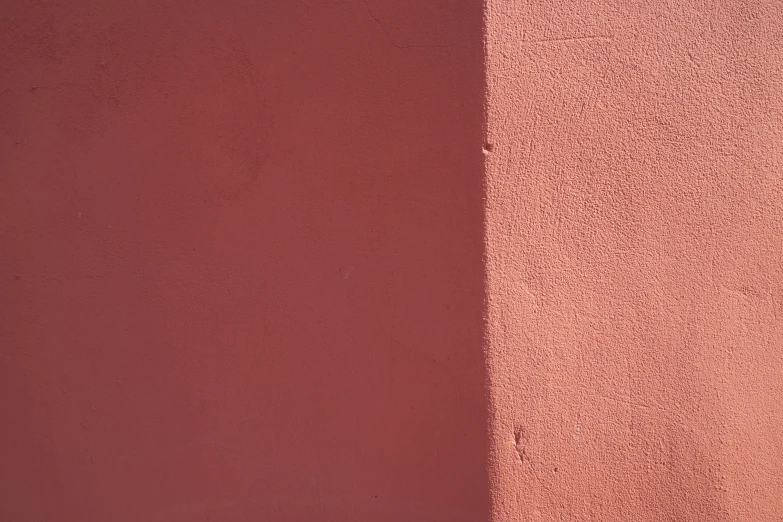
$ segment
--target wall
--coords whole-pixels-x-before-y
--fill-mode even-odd
[[[488,139],[493,149],[487,157],[487,238],[492,429],[491,482],[494,520],[698,521],[783,520],[783,377],[783,177],[783,5],[772,2],[518,2],[490,0],[487,10]]]
[[[424,2],[229,2],[4,2],[0,10],[0,246],[0,419],[0,519],[17,521],[334,520],[477,520],[487,513],[485,374],[481,350],[482,300],[481,150],[482,82],[481,5]]]
[[[0,519],[18,521],[334,520],[338,521],[783,520],[783,378],[783,148],[783,12],[778,2],[554,2],[382,0],[269,2],[10,2],[0,7],[0,477]]]

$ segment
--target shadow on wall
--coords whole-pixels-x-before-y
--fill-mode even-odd
[[[168,2],[33,4],[12,1],[2,8],[0,96],[0,244],[4,253],[0,262],[0,404],[3,429],[0,438],[0,518],[10,520],[271,520],[474,521],[488,518],[486,414],[482,344],[482,97],[481,2],[359,1],[351,2]]]

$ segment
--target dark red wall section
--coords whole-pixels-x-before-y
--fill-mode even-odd
[[[254,520],[471,521],[487,518],[486,411],[481,343],[482,301],[482,105],[481,3],[416,1],[28,2],[6,0],[0,12],[0,519],[12,521],[129,521]]]

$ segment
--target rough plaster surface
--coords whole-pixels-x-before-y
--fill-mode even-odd
[[[783,521],[783,4],[779,2],[634,2],[584,1],[520,2],[489,0],[486,16],[488,108],[487,200],[488,350],[492,419],[491,485],[493,521]]]
[[[783,40],[780,2],[510,2],[415,1],[27,2],[8,0],[0,10],[0,521],[360,520],[365,521],[775,521],[783,519],[783,208]]]

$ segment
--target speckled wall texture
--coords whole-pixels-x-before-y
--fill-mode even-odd
[[[679,2],[581,1],[520,2],[489,0],[486,17],[488,106],[487,209],[488,329],[492,448],[490,466],[493,521],[783,521],[783,3],[756,1]]]

